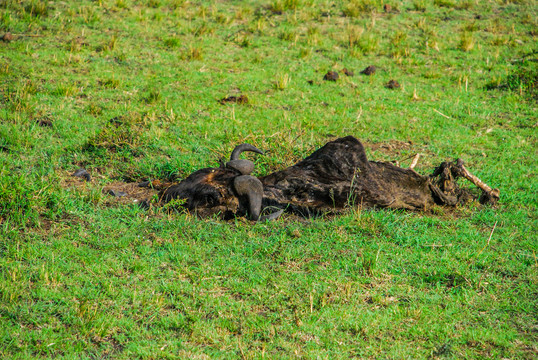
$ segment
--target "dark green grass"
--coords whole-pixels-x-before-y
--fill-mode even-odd
[[[66,357],[97,358],[463,358],[535,358],[537,353],[537,227],[536,4],[532,1],[388,1],[396,12],[384,13],[382,1],[237,1],[231,2],[147,0],[53,2],[8,0],[0,3],[0,36],[9,31],[16,39],[0,43],[0,351],[2,358]],[[495,209],[474,204],[454,210],[436,209],[434,214],[351,208],[343,215],[306,220],[287,217],[270,224],[252,224],[242,219],[229,222],[114,204],[100,189],[114,180],[180,179],[198,168],[217,165],[237,143],[249,142],[269,152],[255,161],[258,176],[293,164],[332,138],[352,134],[365,142],[370,158],[400,162],[406,167],[416,152],[424,154],[416,170],[426,174],[442,161],[462,157],[477,176],[501,191],[501,201]],[[92,184],[68,183],[69,174],[81,166],[92,172]],[[221,105],[218,99],[239,93],[249,96],[247,105]],[[340,71],[340,79],[334,83],[321,80],[328,70]],[[379,69],[372,77],[358,74],[369,64]],[[396,91],[383,86],[393,78],[403,86]],[[52,128],[37,125],[41,119],[51,120]],[[344,66],[356,73],[352,78],[342,74]]]

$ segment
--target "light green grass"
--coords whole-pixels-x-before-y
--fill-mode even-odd
[[[383,13],[383,1],[233,1],[133,0],[56,2],[7,0],[0,3],[0,36],[11,31],[16,40],[0,43],[0,354],[1,358],[351,358],[536,358],[538,350],[537,180],[536,53],[537,6],[535,1],[390,1],[393,13]],[[495,209],[473,204],[455,211],[439,209],[437,214],[353,209],[341,216],[306,220],[289,217],[267,224],[252,224],[242,219],[226,222],[156,209],[146,212],[134,206],[116,205],[100,189],[114,180],[181,179],[198,168],[217,165],[238,143],[249,142],[269,153],[256,158],[257,176],[289,166],[336,136],[353,135],[364,141],[371,159],[400,160],[405,167],[416,152],[424,153],[416,170],[426,174],[442,161],[463,157],[471,171],[501,191],[501,201]],[[83,166],[94,176],[91,184],[66,186],[69,174]],[[241,93],[249,97],[248,105],[221,105],[218,99]],[[341,73],[338,82],[322,81],[329,69]],[[379,69],[372,77],[358,74],[369,64]],[[403,86],[395,91],[383,87],[392,78]],[[38,127],[37,120],[50,118],[54,127]],[[356,73],[348,78],[340,71],[345,67]],[[392,149],[368,145],[393,144]],[[395,140],[411,144],[399,148]],[[110,123],[116,116],[122,127]]]

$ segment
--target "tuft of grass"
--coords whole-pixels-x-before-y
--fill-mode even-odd
[[[192,61],[197,60],[202,60],[203,58],[203,51],[200,47],[190,46],[185,50],[184,50],[181,57],[186,60]]]
[[[379,47],[380,41],[379,37],[372,33],[369,33],[369,32],[359,38],[356,44],[356,48],[358,48],[361,52],[365,54],[369,54],[373,53],[377,51]]]
[[[201,37],[205,35],[210,35],[214,33],[214,28],[209,22],[205,21],[204,21],[202,23],[192,28],[191,31],[194,36]]]
[[[364,33],[365,29],[362,27],[354,25],[348,25],[346,28],[345,35],[346,39],[345,40],[346,45],[350,48],[352,48],[358,45],[361,38]]]
[[[455,1],[457,0],[434,0],[434,5],[441,7],[454,8],[454,9],[463,10],[470,10],[473,6],[473,1],[469,0]]]
[[[299,57],[302,58],[307,58],[311,56],[312,54],[312,48],[301,48],[299,52]]]
[[[393,35],[390,40],[391,45],[397,47],[399,47],[406,44],[408,37],[407,33],[402,31],[396,31]]]
[[[294,31],[282,31],[284,32],[280,33],[279,38],[285,41],[294,42],[294,43],[296,42],[298,38],[298,34]]]
[[[117,8],[122,9],[126,9],[128,5],[126,0],[116,0],[115,5]]]
[[[374,270],[376,266],[377,262],[377,256],[373,254],[367,254],[362,256],[362,268],[365,274],[371,276],[374,274]]]
[[[168,0],[168,5],[171,9],[176,10],[184,8],[188,3],[188,1],[186,0],[170,0],[169,2]]]
[[[176,37],[168,37],[163,40],[163,42],[165,46],[170,48],[179,47],[181,43],[180,41],[181,40]]]
[[[129,113],[129,114],[112,118],[94,135],[89,138],[83,148],[85,151],[93,151],[101,149],[118,151],[121,150],[138,150],[145,142],[145,135],[147,132],[145,121],[143,116],[137,113]]]
[[[458,1],[452,0],[434,0],[434,5],[441,7],[455,7],[457,2]]]
[[[243,48],[247,48],[251,46],[252,44],[252,37],[248,35],[244,35],[246,36],[239,37],[237,42],[239,46]]]
[[[143,95],[143,98],[147,103],[152,104],[157,102],[161,100],[162,98],[162,94],[160,90],[158,89],[150,89],[147,93]]]
[[[473,35],[473,33],[464,31],[461,35],[459,45],[458,43],[458,48],[463,51],[468,52],[472,50],[475,47],[476,41]]]
[[[120,80],[113,78],[105,78],[107,79],[99,80],[98,81],[98,85],[102,86],[103,88],[110,89],[117,89],[120,85]]]
[[[291,82],[291,76],[287,73],[280,73],[278,74],[277,74],[273,83],[274,88],[281,91],[287,89]]]
[[[102,115],[103,111],[103,107],[99,104],[97,104],[93,102],[91,102],[87,107],[86,109],[87,113],[95,117]]]
[[[268,8],[272,13],[277,14],[281,14],[289,10],[295,10],[299,8],[302,4],[301,3],[302,0],[272,0],[269,5]]]
[[[359,17],[370,14],[370,13],[375,12],[382,6],[381,2],[377,0],[352,0],[347,2],[342,11],[345,16],[350,17],[355,17],[353,18]]]
[[[413,0],[412,6],[413,4],[413,9],[416,11],[424,12],[427,8],[427,4],[426,0]]]
[[[81,6],[77,8],[77,13],[80,17],[81,21],[85,24],[90,25],[97,23],[100,19],[99,13],[97,11],[94,6],[93,6],[87,5],[89,6]]]
[[[111,36],[110,38],[106,40],[103,44],[99,45],[96,47],[96,51],[99,52],[112,51],[116,49],[118,40],[116,36]]]
[[[48,16],[49,10],[49,5],[46,1],[38,0],[30,0],[32,1],[23,2],[24,10],[27,14],[33,17],[44,17]]]
[[[319,44],[320,38],[319,30],[318,27],[314,26],[309,26],[307,29],[306,33],[307,39],[307,44],[311,46],[315,46]]]
[[[63,97],[72,97],[79,93],[80,93],[81,87],[80,89],[80,84],[76,82],[71,82],[73,83],[62,83],[57,86],[51,93],[53,95]]]
[[[538,68],[530,61],[526,61],[525,58],[518,62],[517,62],[510,74],[504,78],[494,79],[485,85],[486,89],[504,89],[512,91],[535,100],[538,99]]]

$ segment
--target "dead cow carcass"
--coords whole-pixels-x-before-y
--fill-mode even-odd
[[[285,211],[304,216],[311,216],[340,210],[352,204],[371,207],[417,210],[427,210],[435,205],[454,206],[472,199],[470,192],[459,187],[455,180],[459,177],[467,178],[482,190],[481,203],[495,203],[499,198],[499,190],[490,188],[466,170],[461,160],[443,163],[429,176],[420,175],[412,169],[401,168],[386,162],[368,161],[363,146],[355,137],[348,136],[328,143],[303,160],[290,167],[259,178],[250,175],[254,168],[252,161],[238,159],[242,151],[262,152],[248,143],[237,146],[229,162],[218,168],[207,168],[197,171],[178,184],[170,187],[161,193],[161,198],[164,203],[180,198],[182,206],[203,216],[218,214],[226,219],[247,215],[254,220],[276,217]],[[263,209],[269,209],[269,215],[261,216]]]

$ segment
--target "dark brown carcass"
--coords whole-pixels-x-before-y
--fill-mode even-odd
[[[499,190],[490,188],[468,172],[460,160],[453,163],[443,163],[429,176],[420,175],[412,169],[399,168],[391,163],[368,161],[363,146],[355,137],[348,136],[328,143],[303,160],[290,167],[259,178],[250,175],[255,165],[251,161],[238,159],[242,151],[263,152],[250,145],[244,143],[235,149],[229,162],[218,168],[208,168],[197,171],[178,184],[170,187],[161,193],[161,201],[168,202],[174,199],[181,199],[182,206],[203,216],[218,214],[225,219],[247,215],[254,220],[275,218],[284,211],[290,212],[304,216],[310,216],[341,210],[350,205],[415,210],[427,210],[436,205],[454,206],[468,200],[473,196],[467,191],[458,187],[456,178],[465,177],[482,189],[481,202],[495,203],[499,197]],[[269,215],[261,216],[264,209],[268,210]]]

